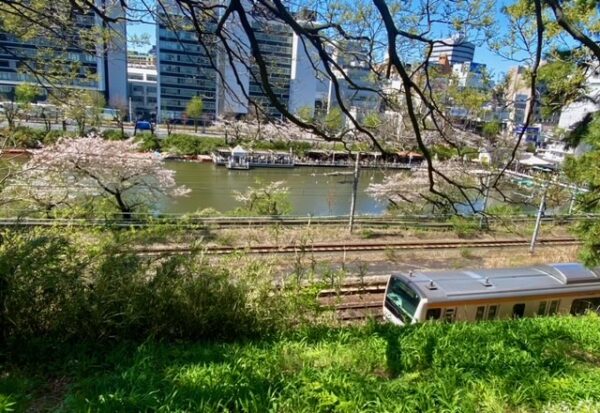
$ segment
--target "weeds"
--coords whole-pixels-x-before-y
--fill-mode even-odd
[[[600,319],[595,316],[530,319],[462,324],[431,323],[403,328],[372,324],[365,327],[337,329],[308,328],[282,336],[276,340],[230,343],[163,343],[150,341],[143,344],[122,343],[111,348],[98,347],[61,349],[56,354],[58,368],[53,374],[68,375],[72,383],[63,397],[61,411],[123,412],[136,411],[275,411],[298,412],[336,411],[351,412],[436,412],[440,411],[485,412],[517,411],[522,412],[562,412],[597,411],[600,407],[600,367],[579,355],[599,352]],[[22,371],[15,367],[10,374],[24,383],[16,384],[5,376],[0,377],[0,393],[5,400],[11,400],[16,411],[26,410],[33,391],[33,383],[22,373],[35,374],[36,380],[52,380],[40,368],[26,364]]]
[[[459,216],[455,215],[450,219],[454,231],[459,238],[472,238],[478,234],[479,230],[479,226],[478,221],[473,219],[469,219]]]
[[[460,248],[460,256],[463,258],[467,259],[471,259],[476,258],[476,256],[472,250],[468,248],[462,247],[464,248]]]

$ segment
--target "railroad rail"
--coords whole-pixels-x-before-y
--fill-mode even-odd
[[[206,253],[215,255],[239,252],[259,254],[317,253],[367,251],[446,249],[471,248],[495,248],[519,246],[528,246],[530,241],[526,239],[503,239],[499,240],[458,240],[436,241],[400,242],[374,243],[326,243],[302,245],[269,245],[239,246],[211,246],[202,250]],[[199,249],[183,246],[139,248],[133,252],[146,255],[190,253]],[[580,245],[580,241],[574,238],[541,238],[537,240],[537,246],[562,245]]]
[[[60,226],[81,227],[109,227],[120,228],[143,227],[160,224],[167,224],[190,228],[201,226],[221,228],[230,227],[249,227],[269,225],[295,226],[318,225],[346,225],[348,221],[348,216],[312,217],[196,217],[169,216],[154,218],[143,216],[127,221],[120,219],[50,219],[14,217],[0,219],[0,227]],[[451,216],[414,216],[392,217],[358,216],[355,220],[355,225],[372,226],[400,226],[448,229],[454,227],[448,220]],[[600,219],[600,214],[586,214],[584,215],[555,215],[542,218],[542,223],[552,223],[561,224],[591,220]],[[487,223],[503,222],[522,223],[531,223],[535,222],[535,217],[526,215],[502,216],[486,216]],[[481,216],[472,216],[479,222]]]
[[[322,308],[336,311],[336,320],[344,322],[351,322],[369,319],[381,320],[383,318],[381,309],[382,307],[386,284],[382,283],[344,287],[337,289],[321,290],[317,296],[317,299]]]

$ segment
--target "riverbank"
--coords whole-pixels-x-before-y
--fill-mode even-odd
[[[142,344],[116,341],[111,344],[85,343],[56,347],[49,343],[39,344],[36,354],[25,348],[10,364],[4,363],[0,375],[0,411],[130,412],[135,411],[235,411],[260,412],[273,411],[306,412],[333,411],[356,412],[437,412],[442,410],[468,412],[567,412],[598,411],[600,396],[600,318],[592,315],[583,317],[555,317],[463,324],[430,323],[403,328],[375,324],[362,327],[308,329],[270,339],[229,343],[160,342],[151,339]]]

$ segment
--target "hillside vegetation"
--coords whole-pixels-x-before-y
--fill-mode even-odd
[[[270,263],[233,254],[217,262],[204,256],[201,240],[189,255],[142,257],[134,249],[157,242],[186,240],[186,228],[159,226],[131,230],[56,228],[0,231],[0,366],[0,412],[18,411],[97,412],[161,411],[166,412],[396,412],[453,411],[476,412],[600,411],[600,317],[595,315],[462,324],[429,323],[401,328],[373,323],[362,327],[339,327],[333,314],[318,306],[315,297],[321,288],[339,288],[343,276],[300,265],[289,275],[281,278]]]
[[[543,318],[473,324],[428,324],[404,328],[376,325],[353,328],[305,330],[270,340],[222,343],[165,343],[150,341],[140,344],[122,343],[108,347],[89,344],[70,348],[31,348],[21,353],[29,357],[15,359],[4,368],[0,380],[0,407],[23,411],[33,406],[44,410],[119,412],[144,411],[213,411],[294,412],[336,411],[345,412],[436,412],[445,411],[490,412],[513,411],[533,412],[598,411],[600,406],[600,317],[591,315],[584,317]]]

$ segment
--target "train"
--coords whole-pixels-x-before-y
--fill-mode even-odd
[[[588,311],[598,311],[600,307],[600,268],[587,268],[579,263],[558,263],[517,268],[450,270],[436,271],[408,271],[392,273],[386,287],[383,306],[383,319],[398,325],[404,325],[434,320],[439,320],[447,322],[491,320],[564,314],[580,315]]]

